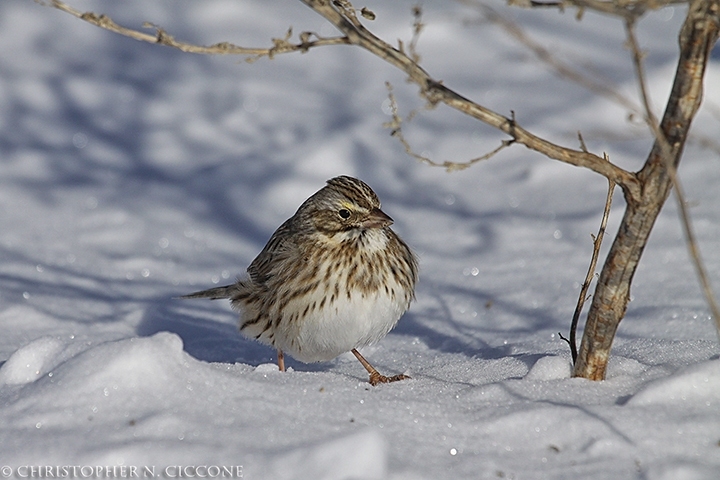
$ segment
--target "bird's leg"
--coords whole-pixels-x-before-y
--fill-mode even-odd
[[[282,350],[278,349],[277,352],[277,360],[278,366],[280,371],[284,372],[286,371],[285,366],[284,358],[284,354]]]
[[[374,386],[380,383],[386,383],[398,381],[406,379],[410,379],[411,377],[401,374],[390,377],[382,376],[356,349],[352,349],[351,351],[365,368],[368,372],[370,376],[369,383]]]

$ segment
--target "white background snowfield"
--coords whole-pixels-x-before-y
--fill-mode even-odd
[[[404,132],[415,149],[439,160],[463,161],[493,150],[505,136],[443,107],[428,112],[404,76],[368,53],[352,47],[328,47],[246,64],[238,58],[193,55],[120,37],[29,0],[0,1],[0,463],[18,477],[18,466],[154,466],[159,473],[169,466],[240,465],[246,479],[539,479],[642,480],[716,479],[720,470],[720,347],[688,257],[672,197],[657,223],[633,285],[633,298],[614,344],[606,382],[570,379],[570,351],[557,332],[566,334],[600,220],[607,182],[593,173],[546,159],[519,145],[467,170],[450,174],[414,161],[383,125],[389,118],[385,80],[393,84],[402,114],[422,110]],[[416,301],[390,336],[362,352],[384,374],[408,373],[412,380],[370,388],[365,371],[349,353],[327,363],[307,365],[290,360],[291,372],[278,373],[272,349],[242,338],[227,302],[181,301],[172,297],[229,282],[242,273],[276,228],[327,179],[340,174],[356,175],[375,188],[398,232],[419,254],[421,274]],[[636,171],[652,145],[646,128],[617,106],[556,75],[496,25],[479,21],[475,11],[449,1],[424,1],[426,29],[417,45],[427,71],[460,93],[508,116],[513,110],[520,125],[555,142],[577,148],[580,129],[589,149]],[[267,46],[291,27],[330,35],[333,30],[299,2],[154,0],[76,1],[73,7],[109,14],[115,21],[138,29],[148,20],[178,38],[203,45],[226,41],[249,46]],[[587,12],[579,22],[572,11],[510,9],[491,3],[562,60],[634,97],[637,91],[620,21]],[[701,141],[720,132],[720,56],[716,47],[706,76],[706,96],[680,169],[703,255],[716,288],[720,287],[720,161],[718,152]],[[673,78],[682,7],[670,7],[651,15],[638,25],[653,99],[660,115]],[[368,26],[391,43],[410,40],[413,1],[362,3],[378,15]],[[624,205],[617,191],[605,249],[614,235]]]

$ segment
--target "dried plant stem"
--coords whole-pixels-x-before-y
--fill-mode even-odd
[[[597,236],[593,236],[593,251],[591,260],[585,280],[582,285],[577,304],[572,319],[568,342],[570,346],[573,364],[577,361],[577,348],[576,335],[578,322],[586,300],[588,297],[589,288],[595,273],[602,243],[607,226],[609,216],[611,209],[614,189],[616,185],[612,180],[609,180],[608,191],[600,227]]]

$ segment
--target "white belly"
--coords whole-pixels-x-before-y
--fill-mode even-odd
[[[275,345],[296,359],[306,363],[330,360],[345,352],[371,344],[381,339],[393,328],[408,306],[410,300],[401,295],[392,297],[382,290],[363,298],[359,292],[354,293],[351,298],[342,295],[331,304],[310,312],[302,322],[280,322],[275,332]],[[293,305],[288,311],[303,308],[307,304],[304,300],[301,305]],[[322,297],[309,300],[320,304]]]

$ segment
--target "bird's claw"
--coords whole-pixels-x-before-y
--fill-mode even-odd
[[[373,372],[375,373],[370,374],[369,383],[373,386],[383,383],[389,383],[403,380],[412,378],[406,375],[401,374],[389,377],[382,375],[377,372]]]

